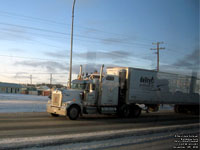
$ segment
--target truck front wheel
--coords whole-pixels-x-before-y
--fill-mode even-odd
[[[76,120],[79,116],[80,112],[80,108],[79,110],[78,106],[71,106],[68,110],[68,117],[72,120]]]

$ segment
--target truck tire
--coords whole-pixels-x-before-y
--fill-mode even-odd
[[[175,105],[174,110],[176,113],[187,113],[187,106],[181,105]]]
[[[79,117],[80,113],[80,110],[78,106],[71,106],[68,110],[68,116],[71,120],[75,120]]]
[[[179,113],[179,106],[177,105],[174,106],[174,111],[175,113]]]
[[[131,117],[139,117],[141,113],[141,108],[139,106],[135,105],[131,106]]]
[[[194,115],[199,115],[199,110],[195,109],[191,111],[191,114]]]
[[[51,112],[51,116],[56,117],[58,117],[60,115],[52,113]]]
[[[196,106],[192,105],[194,106],[190,106],[190,111],[192,115],[199,115],[199,106],[197,105],[198,106],[194,105]]]
[[[124,105],[121,107],[119,112],[121,117],[126,118],[127,118],[131,116],[131,107],[130,106],[125,104],[126,105]]]

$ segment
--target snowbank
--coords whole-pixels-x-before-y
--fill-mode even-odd
[[[7,112],[45,112],[46,110],[46,104],[49,99],[47,96],[38,96],[32,95],[14,94],[0,94],[0,113]]]
[[[0,94],[0,113],[13,112],[45,112],[46,110],[46,104],[49,99],[47,96],[38,96],[32,95],[14,94]],[[173,107],[169,105],[161,105],[160,107],[160,111],[165,110],[173,110]]]

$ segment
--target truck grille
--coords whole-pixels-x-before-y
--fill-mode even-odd
[[[53,93],[52,96],[52,106],[60,107],[61,106],[61,102],[62,96],[60,93]]]

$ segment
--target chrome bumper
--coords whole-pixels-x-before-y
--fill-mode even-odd
[[[66,116],[67,114],[66,107],[55,107],[50,105],[52,104],[47,104],[47,112],[50,113],[57,114],[62,116]]]

